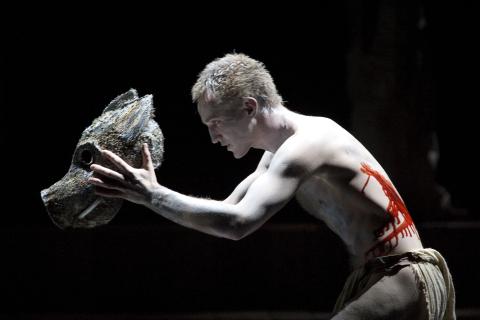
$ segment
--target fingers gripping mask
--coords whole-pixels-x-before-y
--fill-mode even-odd
[[[98,196],[94,191],[94,186],[88,183],[87,179],[93,175],[89,165],[95,163],[116,170],[110,162],[101,155],[100,149],[108,149],[117,154],[133,167],[140,167],[142,163],[142,143],[148,143],[154,168],[159,167],[163,159],[163,135],[157,123],[153,118],[154,112],[151,94],[139,98],[135,89],[131,90],[115,98],[82,134],[74,152],[70,168],[64,177],[48,188],[41,191],[41,196],[48,213],[55,224],[63,229],[68,227],[79,228],[91,228],[109,223],[114,217],[122,205],[123,200]]]

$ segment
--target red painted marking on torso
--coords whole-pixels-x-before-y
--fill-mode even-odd
[[[400,234],[403,238],[407,236],[411,238],[414,234],[418,235],[415,225],[404,203],[390,181],[389,181],[378,172],[363,162],[361,165],[361,171],[369,176],[362,189],[362,194],[370,180],[370,177],[374,177],[380,184],[389,201],[386,211],[389,216],[386,224],[380,228],[374,231],[375,239],[386,236],[385,237],[369,249],[365,254],[367,257],[371,255],[375,257],[387,254],[392,251],[398,244]],[[401,222],[400,214],[404,218]],[[388,231],[389,232],[387,236],[384,235]]]

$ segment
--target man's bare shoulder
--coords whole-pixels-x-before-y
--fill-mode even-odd
[[[276,152],[270,157],[270,166],[273,168],[287,168],[309,172],[317,169],[331,157],[332,153],[332,149],[335,139],[335,135],[338,135],[335,129],[335,123],[329,119],[325,118],[310,117],[306,117],[299,122],[296,132],[284,142]]]

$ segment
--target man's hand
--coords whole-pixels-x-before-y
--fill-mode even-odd
[[[152,192],[159,186],[155,174],[150,152],[146,143],[143,143],[142,156],[143,160],[141,168],[133,168],[117,155],[110,151],[106,150],[101,151],[102,155],[112,163],[119,171],[115,171],[97,164],[92,164],[90,167],[95,174],[87,180],[88,182],[96,186],[96,194],[106,197],[122,198],[129,201],[139,204],[147,204],[150,200]]]

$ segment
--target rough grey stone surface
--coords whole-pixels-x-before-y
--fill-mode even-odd
[[[48,188],[41,191],[41,196],[48,213],[55,224],[61,228],[90,228],[106,224],[112,220],[121,207],[123,200],[119,199],[108,199],[95,195],[93,186],[87,183],[87,179],[91,176],[92,172],[89,167],[93,162],[116,170],[110,162],[102,157],[100,150],[107,149],[117,154],[134,167],[140,167],[142,163],[142,143],[148,143],[155,168],[159,167],[163,159],[163,135],[157,123],[153,118],[154,114],[152,95],[138,97],[136,90],[130,89],[110,102],[101,115],[93,121],[91,125],[84,130],[75,150],[69,170],[63,178]]]

